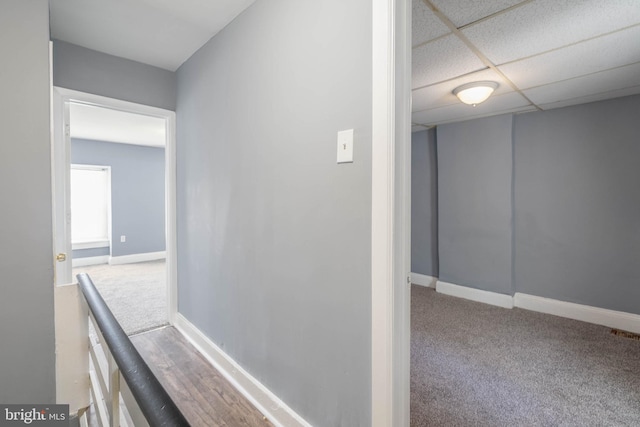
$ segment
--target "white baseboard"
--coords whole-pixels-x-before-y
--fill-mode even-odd
[[[143,253],[137,254],[128,255],[113,257],[109,257],[109,264],[114,265],[134,263],[144,262],[158,260],[166,258],[166,251],[160,251],[158,252]]]
[[[635,333],[640,334],[640,315],[568,302],[516,292],[512,298],[512,296],[466,287],[445,282],[437,281],[435,291],[448,295],[507,308],[517,307],[524,309],[605,326]]]
[[[640,315],[573,303],[520,293],[516,293],[513,298],[515,307],[582,321],[605,326],[635,333],[640,333]]]
[[[105,264],[109,263],[109,259],[110,259],[109,255],[102,255],[104,256],[99,256],[79,258],[72,258],[72,268],[78,267],[89,266],[94,265]]]
[[[510,295],[501,294],[493,292],[471,288],[464,286],[449,283],[438,280],[436,284],[436,291],[440,293],[470,300],[480,302],[505,308],[513,308],[513,297]]]
[[[306,421],[283,402],[279,398],[245,370],[182,315],[177,312],[174,325],[215,368],[259,410],[277,427],[312,427]]]
[[[410,275],[412,284],[428,287],[435,288],[437,279],[431,276],[411,272]]]

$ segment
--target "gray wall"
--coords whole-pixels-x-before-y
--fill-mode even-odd
[[[436,137],[436,132],[435,128],[412,134],[411,205],[411,272],[418,273],[434,277],[438,277],[438,208],[437,199],[438,195]]]
[[[309,422],[317,426],[370,426],[371,364],[371,230],[371,2],[332,0],[317,2],[290,0],[259,0],[197,52],[178,71],[177,145],[178,173],[178,239],[179,311],[246,369]],[[355,128],[354,164],[336,165],[336,139],[338,130]]]
[[[71,150],[71,163],[92,165],[111,166],[112,220],[112,256],[118,256],[161,251],[165,251],[165,152],[163,148],[78,139],[72,139]],[[92,253],[83,253],[79,251],[74,251],[73,257],[96,256]],[[126,243],[120,243],[120,235],[126,235]]]
[[[440,280],[507,294],[518,292],[621,311],[640,314],[640,220],[640,199],[638,189],[640,178],[640,147],[637,136],[640,132],[640,95],[515,116],[502,116],[442,126],[437,129],[439,217],[439,236]],[[425,135],[416,133],[413,144],[414,178],[420,175],[430,160],[421,149]],[[429,240],[426,215],[415,215],[412,219],[412,239],[422,241]],[[413,188],[412,205],[426,211],[434,206],[428,195]],[[512,252],[513,274],[510,280],[509,245],[512,211],[513,215]],[[429,253],[427,248],[412,254],[414,261]],[[509,203],[510,185],[513,181],[513,207]]]
[[[443,281],[504,294],[512,294],[512,115],[504,115],[495,117],[441,126],[437,130],[438,184],[438,210],[439,278]]]
[[[0,145],[0,196],[4,201],[0,210],[0,270],[2,274],[2,287],[0,301],[0,400],[3,404],[20,403],[55,403],[55,371],[52,224],[49,112],[49,70],[48,51],[49,29],[47,0],[3,0],[0,4],[0,55],[3,59],[0,68],[0,90],[3,95],[0,111],[3,136]]]
[[[515,281],[518,291],[535,295],[640,314],[640,139],[640,95],[538,113],[516,115],[515,128],[516,211]]]
[[[53,53],[53,67],[54,85],[79,91],[171,110],[175,110],[176,100],[176,82],[175,73],[149,65],[110,55],[61,41],[55,39]]]
[[[102,247],[100,248],[82,249],[72,250],[72,259],[84,258],[91,257],[106,256],[110,255],[110,247]]]

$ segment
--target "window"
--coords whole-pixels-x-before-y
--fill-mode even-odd
[[[71,165],[70,185],[71,191],[70,197],[71,211],[71,237],[73,249],[82,249],[104,247],[109,247],[110,209],[110,167],[100,166]]]

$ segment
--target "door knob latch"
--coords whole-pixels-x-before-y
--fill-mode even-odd
[[[67,256],[66,253],[59,253],[58,255],[57,253],[56,259],[58,262],[62,262],[66,261]]]

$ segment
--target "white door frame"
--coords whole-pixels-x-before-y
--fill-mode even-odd
[[[54,248],[54,286],[63,286],[72,282],[72,269],[71,256],[72,247],[71,243],[70,194],[70,152],[69,121],[69,103],[63,101],[60,92],[52,89],[52,184],[53,228],[54,234],[53,238]],[[67,257],[63,259],[55,259],[58,255]]]
[[[410,176],[411,54],[411,5],[408,0],[373,0],[372,102],[372,258],[372,394],[371,407],[372,427],[409,427],[410,293]]]
[[[165,212],[166,234],[166,259],[169,321],[173,325],[177,309],[177,275],[176,204],[176,165],[175,112],[163,109],[58,87],[53,87],[53,157],[54,179],[63,180],[54,185],[54,215],[56,219],[55,231],[67,228],[61,236],[58,231],[55,236],[56,250],[65,247],[65,252],[69,254],[71,250],[69,217],[64,221],[60,219],[62,212],[68,212],[69,172],[70,161],[69,144],[69,102],[76,102],[108,108],[116,110],[152,116],[165,119],[166,127],[165,166]],[[69,273],[64,277],[56,276],[56,286],[61,286],[71,282],[71,257],[69,257],[64,268]],[[59,266],[65,263],[55,263]]]

